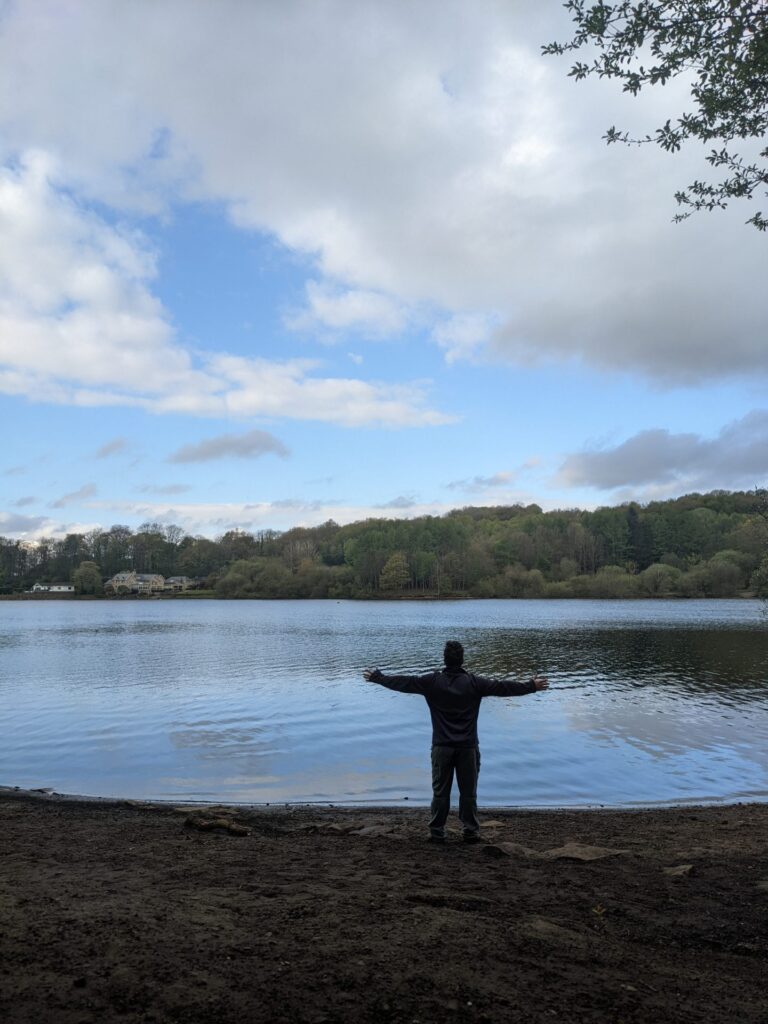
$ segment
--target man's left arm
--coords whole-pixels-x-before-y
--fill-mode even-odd
[[[548,678],[541,676],[535,676],[525,682],[520,682],[513,680],[497,680],[479,676],[473,676],[480,696],[498,696],[502,697],[511,696],[519,696],[533,693],[548,689],[549,685]]]

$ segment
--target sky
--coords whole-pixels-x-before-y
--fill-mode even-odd
[[[768,238],[743,222],[755,211],[749,204],[674,224],[674,191],[707,174],[706,150],[694,143],[675,156],[651,147],[606,146],[600,136],[613,124],[641,135],[686,109],[686,84],[678,81],[634,99],[609,81],[576,83],[567,76],[568,59],[541,56],[542,44],[569,36],[570,21],[560,2],[461,0],[284,0],[280,4],[198,0],[0,0],[0,535],[28,540],[120,524],[175,523],[194,535],[430,514],[465,506],[536,502],[546,509],[597,506],[764,485],[768,479]]]

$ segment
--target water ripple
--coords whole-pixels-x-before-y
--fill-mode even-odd
[[[437,666],[446,638],[462,638],[474,672],[498,676],[548,673],[553,689],[535,697],[484,701],[480,725],[483,754],[480,795],[484,803],[532,805],[619,804],[768,797],[768,636],[757,603],[741,601],[677,602],[573,602],[478,601],[453,603],[249,602],[5,603],[0,628],[0,691],[5,727],[0,759],[0,782],[100,795],[229,800],[429,801],[429,720],[423,698],[393,693],[360,680],[365,665],[414,674]]]

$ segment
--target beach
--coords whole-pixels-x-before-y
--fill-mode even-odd
[[[0,1017],[8,1024],[51,1021],[192,1022],[232,1020],[332,1024],[345,1022],[518,1021],[704,1022],[765,1023],[768,1015],[765,980],[768,955],[768,804],[754,804],[638,810],[482,811],[483,842],[465,845],[457,828],[443,846],[426,843],[425,809],[316,807],[208,808],[80,799],[3,788],[0,792]]]

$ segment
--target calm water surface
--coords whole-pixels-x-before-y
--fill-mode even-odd
[[[624,602],[486,601],[448,603],[290,602],[45,602],[0,603],[0,706],[3,712],[0,784],[53,788],[66,793],[214,801],[428,802],[429,715],[422,697],[394,693],[361,680],[364,666],[403,672],[422,672],[438,665],[445,638],[461,638],[472,670],[487,675],[549,674],[552,690],[530,697],[484,700],[479,721],[483,762],[479,794],[481,803],[548,806],[768,799],[768,630],[757,601]]]

